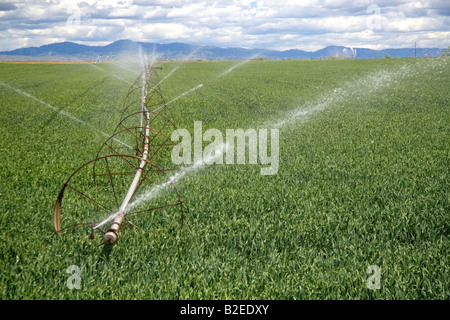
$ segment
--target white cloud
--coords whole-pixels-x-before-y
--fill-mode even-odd
[[[204,1],[158,0],[87,0],[75,2],[70,0],[32,0],[28,1],[5,1],[0,6],[0,51],[32,45],[36,46],[57,41],[72,41],[85,44],[106,43],[121,39],[130,39],[138,41],[150,41],[163,43],[180,41],[193,44],[278,49],[296,48],[306,50],[315,50],[331,44],[374,48],[399,47],[410,46],[412,38],[424,45],[436,47],[447,47],[449,43],[450,11],[448,0],[421,1],[387,0],[325,0],[288,1],[246,0],[217,0],[212,3]],[[367,12],[367,8],[375,3],[379,11]],[[376,29],[367,22],[375,19],[378,24]]]

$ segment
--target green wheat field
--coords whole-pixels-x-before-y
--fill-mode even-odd
[[[56,235],[52,223],[53,207],[63,183],[77,168],[94,157],[106,138],[100,131],[111,135],[120,119],[130,85],[140,76],[116,63],[0,63],[0,299],[168,299],[450,299],[450,209],[449,205],[450,107],[450,60],[446,58],[398,59],[324,61],[160,62],[157,71],[161,79],[177,68],[160,86],[165,101],[170,101],[199,84],[204,85],[170,104],[176,126],[193,132],[194,121],[202,121],[203,129],[279,128],[279,171],[273,175],[260,175],[261,164],[211,165],[189,174],[176,182],[184,207],[183,226],[179,214],[171,210],[160,210],[137,217],[121,229],[119,242],[113,246],[99,246],[102,237],[89,240],[90,228],[79,228]],[[78,269],[78,287],[71,286],[73,278],[73,265]],[[374,275],[378,277],[378,286],[371,286]]]

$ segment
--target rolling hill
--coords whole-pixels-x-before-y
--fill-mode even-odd
[[[255,57],[263,57],[271,60],[288,59],[298,60],[307,59],[322,59],[339,55],[345,57],[363,59],[383,58],[388,54],[391,58],[439,56],[446,50],[441,48],[407,48],[376,50],[364,48],[352,48],[341,46],[328,46],[322,49],[312,52],[295,49],[281,51],[262,49],[250,49],[235,47],[224,48],[212,46],[199,46],[182,43],[173,43],[165,44],[138,42],[127,40],[119,40],[104,46],[90,46],[69,42],[54,43],[37,47],[30,47],[0,52],[0,60],[83,60],[107,59],[125,52],[135,52],[141,49],[146,52],[155,52],[161,59],[170,60],[186,59],[191,60],[243,60]]]

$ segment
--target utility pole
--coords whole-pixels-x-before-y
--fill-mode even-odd
[[[416,41],[415,44],[414,51],[415,57],[417,57],[416,52],[417,52]]]

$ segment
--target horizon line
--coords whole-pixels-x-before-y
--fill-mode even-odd
[[[308,53],[314,53],[321,50],[331,47],[340,47],[354,49],[363,49],[375,51],[393,50],[410,49],[436,49],[445,50],[448,48],[442,47],[414,47],[416,46],[408,47],[391,47],[383,49],[373,49],[366,47],[360,47],[341,45],[332,44],[324,46],[320,49],[311,51],[301,49],[293,48],[282,50],[262,48],[258,48],[238,47],[240,46],[232,47],[233,46],[223,47],[215,45],[202,45],[192,44],[184,42],[169,42],[165,43],[155,42],[135,41],[130,39],[119,39],[104,45],[89,45],[72,41],[68,41],[54,42],[37,46],[31,46],[18,48],[10,50],[0,51],[0,55],[1,54],[18,50],[34,48],[39,48],[56,44],[60,44],[69,43],[89,47],[96,47],[103,48],[118,42],[125,41],[131,42],[140,45],[140,44],[161,45],[181,44],[199,48],[204,47],[214,47],[224,49],[235,49],[256,50],[260,50],[278,52],[284,52],[293,50],[302,51]]]

